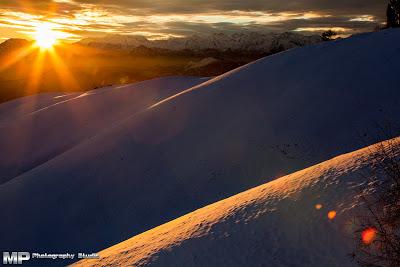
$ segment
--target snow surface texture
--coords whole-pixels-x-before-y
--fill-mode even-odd
[[[199,208],[266,182],[344,153],[363,147],[360,135],[376,129],[375,123],[389,120],[398,123],[400,111],[398,64],[400,60],[400,30],[391,30],[376,33],[359,35],[348,39],[296,49],[268,57],[203,83],[155,105],[145,108],[144,104],[114,119],[104,119],[93,114],[81,124],[66,123],[66,116],[79,121],[99,105],[101,116],[119,112],[127,105],[122,103],[140,101],[140,96],[134,97],[128,94],[114,102],[109,93],[86,96],[88,100],[95,96],[92,106],[83,101],[85,97],[72,100],[79,102],[66,113],[70,101],[39,111],[44,116],[31,119],[21,131],[9,121],[1,130],[1,166],[5,166],[10,159],[21,160],[32,157],[29,153],[57,147],[57,152],[40,161],[40,165],[21,164],[30,168],[0,186],[0,201],[3,213],[0,246],[3,251],[45,251],[50,248],[55,251],[98,251]],[[79,142],[68,149],[59,149],[70,135],[87,136],[83,127],[93,119],[99,125],[97,133],[86,138],[78,138]],[[1,167],[2,177],[12,177],[15,170]],[[29,151],[20,157],[12,156],[18,146]],[[19,110],[18,101],[15,106],[7,102],[8,110]],[[15,117],[11,112],[2,113],[2,118]],[[146,91],[152,87],[144,84],[141,90]],[[56,136],[50,133],[58,128]],[[23,138],[22,133],[28,134],[28,138]]]
[[[375,159],[373,151],[377,148],[373,146],[344,155],[292,174],[205,207],[118,244],[100,252],[100,260],[83,260],[73,266],[326,266],[355,266],[349,256],[353,248],[353,220],[357,210],[362,206],[358,195],[367,188],[368,182],[364,175],[371,173],[369,168]],[[330,220],[327,215],[331,211],[336,211],[336,217]],[[399,145],[393,153],[400,155]],[[323,206],[319,209],[315,208],[318,204]]]
[[[8,102],[0,106],[0,145],[1,149],[0,160],[0,184],[36,167],[45,162],[65,152],[84,141],[94,136],[106,128],[111,127],[114,123],[127,118],[166,97],[177,93],[194,85],[205,81],[205,79],[189,77],[185,78],[169,77],[142,82],[132,85],[112,86],[102,89],[86,92],[61,94],[57,93],[49,93],[26,97]]]

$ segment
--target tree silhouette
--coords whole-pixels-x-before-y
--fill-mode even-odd
[[[361,267],[395,267],[400,266],[400,138],[394,139],[389,139],[378,144],[370,150],[371,154],[371,162],[368,170],[363,175],[367,182],[368,188],[360,193],[357,198],[361,200],[362,205],[359,208],[353,222],[355,249],[350,255]],[[389,124],[385,126],[378,126],[385,140],[394,136],[399,136],[399,127]]]
[[[323,32],[321,35],[322,39],[325,41],[329,41],[334,39],[334,38],[337,34],[337,33],[331,30],[330,30]]]
[[[390,0],[387,7],[387,26],[388,28],[395,27],[400,27],[400,0]]]

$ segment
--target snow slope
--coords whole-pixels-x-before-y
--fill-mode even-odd
[[[59,93],[46,93],[14,100],[0,105],[0,145],[1,149],[0,160],[0,184],[4,183],[21,174],[32,169],[66,151],[97,134],[114,123],[136,113],[166,97],[177,93],[194,85],[205,81],[204,78],[187,77],[187,78],[169,77],[142,82],[133,85],[113,86],[88,92],[70,93],[65,94]]]
[[[367,188],[368,181],[365,176],[374,160],[373,151],[377,148],[372,146],[352,153],[346,154],[278,179],[195,211],[102,251],[99,260],[83,260],[72,266],[244,266],[353,266],[349,256],[353,248],[353,219],[361,205],[357,196]],[[326,214],[331,211],[336,211],[336,217],[331,221]],[[397,146],[395,153],[400,156],[400,147]],[[317,204],[322,205],[321,209],[316,209]],[[400,137],[393,142],[399,144]]]
[[[216,201],[341,154],[361,148],[360,136],[376,129],[375,123],[388,119],[395,123],[399,122],[400,109],[398,65],[400,58],[400,30],[391,30],[356,36],[348,39],[295,49],[263,59],[193,87],[173,97],[145,109],[127,111],[127,115],[103,122],[94,115],[89,117],[100,120],[98,133],[80,141],[72,147],[55,154],[0,186],[0,201],[3,213],[8,215],[2,219],[0,248],[15,251],[26,250],[97,251]],[[33,147],[28,151],[46,150],[49,142],[58,145],[71,135],[79,135],[85,128],[83,123],[76,126],[64,122],[68,113],[78,120],[101,102],[102,116],[121,104],[105,94],[93,106],[83,105],[69,113],[58,111],[65,103],[40,111],[49,120],[32,119],[25,129],[25,133],[43,126],[42,133],[21,143],[19,139],[20,130],[7,125],[10,137],[15,133],[14,139],[2,137],[1,150],[11,142],[23,149]],[[15,153],[11,148],[1,156],[1,166]],[[1,173],[11,178],[14,169],[1,168]],[[49,138],[52,134],[45,129],[56,129],[63,134]],[[22,153],[21,158],[30,157],[29,153]],[[126,96],[125,102],[134,98]]]

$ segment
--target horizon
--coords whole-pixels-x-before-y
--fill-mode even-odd
[[[302,3],[291,0],[286,0],[280,3],[252,1],[240,2],[218,1],[199,1],[195,0],[187,1],[177,0],[170,2],[160,1],[152,2],[115,0],[99,1],[63,0],[15,1],[5,0],[0,6],[0,26],[0,42],[14,38],[33,40],[38,27],[50,28],[56,35],[57,39],[63,42],[74,42],[85,38],[100,37],[110,34],[143,36],[150,40],[183,37],[221,32],[228,33],[246,31],[265,33],[266,32],[295,32],[307,35],[318,34],[331,29],[344,36],[371,30],[385,22],[385,6],[372,0],[366,1],[357,0],[349,1],[337,1],[333,3],[326,3],[312,0]]]
[[[229,36],[235,34],[245,34],[256,33],[261,35],[264,34],[280,34],[291,33],[300,35],[305,36],[319,36],[319,34],[314,32],[312,33],[308,33],[295,31],[269,32],[263,32],[248,30],[238,30],[240,31],[226,33],[222,32],[206,33],[193,33],[192,35],[182,36],[170,36],[166,38],[154,39],[148,37],[148,36],[137,34],[117,34],[119,33],[111,34],[107,34],[99,36],[93,37],[85,37],[72,41],[66,41],[58,38],[58,43],[70,44],[77,43],[86,39],[100,39],[110,37],[124,37],[122,36],[129,37],[138,37],[142,38],[142,37],[151,42],[153,41],[157,41],[173,39],[184,39],[198,36],[203,37],[208,37],[213,35],[224,34]],[[37,41],[35,36],[27,36],[26,38],[22,37],[18,38],[0,38],[0,44],[1,44],[9,40],[24,40],[29,42],[33,42],[33,43]],[[344,34],[338,34],[337,37],[346,37],[351,36]],[[335,29],[330,29],[333,30]]]

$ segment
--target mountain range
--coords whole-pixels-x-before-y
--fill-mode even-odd
[[[197,51],[202,50],[213,49],[222,51],[229,50],[258,51],[269,52],[277,50],[285,50],[296,47],[317,43],[322,41],[321,37],[317,35],[307,36],[292,32],[276,33],[242,32],[229,34],[225,33],[216,33],[208,35],[197,35],[181,38],[171,38],[164,40],[149,40],[143,36],[115,35],[109,35],[98,38],[85,38],[78,42],[78,44],[95,47],[106,48],[130,49],[140,47],[157,48],[171,50],[192,50]]]
[[[38,57],[38,49],[30,49],[33,42],[21,39],[10,39],[0,44],[0,60],[3,64],[0,68],[0,102],[39,92],[58,91],[85,91],[113,84],[125,84],[167,76],[216,76],[266,56],[292,48],[321,42],[321,36],[305,36],[295,33],[273,33],[241,32],[243,33],[199,35],[183,38],[172,38],[165,40],[149,40],[142,36],[116,35],[110,35],[100,38],[84,39],[76,43],[55,46],[55,52],[76,81],[74,86],[59,86],[63,84],[52,61],[45,53],[42,63],[41,72],[37,72],[37,60],[43,57]],[[33,74],[37,75],[37,88],[30,89]]]

